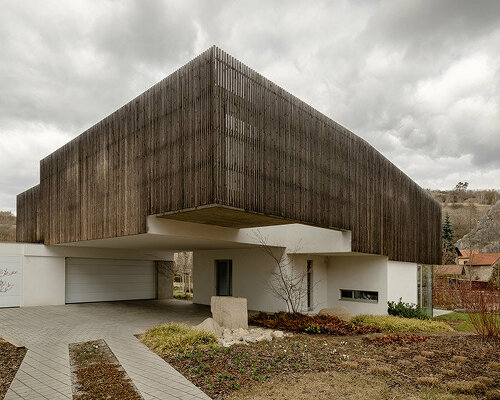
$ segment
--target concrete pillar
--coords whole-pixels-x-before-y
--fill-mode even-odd
[[[157,299],[169,299],[173,298],[173,261],[156,261],[157,277]]]

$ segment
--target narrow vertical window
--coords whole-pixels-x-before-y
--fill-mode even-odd
[[[311,260],[307,260],[307,306],[308,310],[312,310],[313,306],[313,261]]]

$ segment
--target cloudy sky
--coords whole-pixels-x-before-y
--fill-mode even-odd
[[[15,210],[15,195],[39,182],[39,160],[59,147],[212,45],[216,45],[367,140],[423,187],[450,189],[460,180],[469,181],[472,188],[500,188],[500,1],[441,0],[335,1],[223,1],[97,0],[77,1],[1,0],[0,20],[0,210]]]

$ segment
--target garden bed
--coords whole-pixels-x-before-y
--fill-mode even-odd
[[[133,400],[144,400],[107,345],[103,340],[87,342],[70,344],[69,348],[74,400],[122,399]]]
[[[8,342],[7,342],[0,338],[0,399],[4,398],[5,395],[20,366],[27,351],[25,347],[17,347]]]
[[[327,315],[319,315],[311,316],[298,313],[293,314],[285,312],[269,313],[260,312],[249,317],[249,324],[268,328],[275,329],[314,334],[345,335],[365,334],[375,332],[380,332],[380,328],[376,326],[367,324],[363,325],[351,322],[344,321],[336,317]]]
[[[430,388],[454,394],[464,392],[480,398],[486,398],[487,391],[500,390],[500,348],[498,342],[481,342],[477,336],[444,334],[429,337],[423,341],[417,341],[401,345],[370,342],[359,336],[335,337],[328,335],[317,335],[297,334],[291,338],[228,348],[211,346],[196,350],[169,352],[160,355],[197,386],[214,399],[223,399],[230,396],[237,398],[239,389],[249,390],[266,382],[309,374],[329,372],[342,373],[354,372],[383,378],[387,385],[386,392],[390,394],[392,389],[410,388],[426,390]],[[333,399],[337,395],[333,391],[330,395]]]

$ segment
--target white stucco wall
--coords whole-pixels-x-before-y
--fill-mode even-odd
[[[24,256],[23,286],[23,297],[22,306],[65,305],[65,257]]]
[[[388,301],[394,301],[398,302],[401,297],[402,301],[417,304],[418,300],[417,279],[417,264],[415,263],[391,261],[388,261],[387,280],[388,278]]]
[[[247,298],[249,310],[268,311],[268,312],[286,310],[286,304],[274,295],[269,286],[271,275],[276,265],[270,256],[258,249],[250,249],[218,250],[194,251],[193,258],[194,302],[200,304],[210,304],[211,296],[216,295],[216,284],[215,259],[231,259],[233,268],[232,276],[233,288],[233,296]],[[324,307],[327,301],[326,290],[326,257],[320,256],[294,255],[290,257],[291,265],[299,270],[305,271],[308,259],[313,260],[313,302],[317,309]],[[277,249],[279,253],[284,249]]]
[[[352,256],[340,256],[328,257],[327,278],[328,307],[335,307],[343,306],[349,309],[353,315],[364,314],[369,314],[382,315],[387,313],[387,300],[388,292],[387,269],[387,258],[382,256],[362,256],[354,255]],[[340,289],[353,290],[357,290],[378,291],[378,303],[349,300],[340,300]]]
[[[155,255],[141,253],[124,249],[109,249],[66,246],[46,246],[41,244],[19,243],[0,243],[0,256],[19,256],[22,264],[21,273],[21,287],[16,289],[22,295],[17,305],[24,306],[60,305],[65,303],[65,283],[66,279],[65,262],[66,257],[96,258],[156,260]],[[164,259],[173,259],[173,253],[164,253]]]

